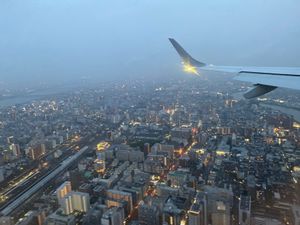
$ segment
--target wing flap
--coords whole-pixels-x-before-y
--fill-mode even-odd
[[[269,86],[277,87],[281,87],[293,89],[300,90],[300,76],[287,76],[275,74],[273,75],[266,75],[258,73],[250,73],[240,72],[234,79],[236,80],[258,84]]]
[[[254,88],[244,94],[243,96],[247,99],[258,97],[272,91],[278,87],[272,86],[257,84]]]

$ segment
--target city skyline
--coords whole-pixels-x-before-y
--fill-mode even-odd
[[[235,225],[242,221],[246,224],[255,225],[264,222],[279,225],[288,224],[296,224],[299,198],[299,138],[300,116],[299,93],[286,90],[278,90],[264,97],[249,101],[235,96],[243,90],[243,84],[236,81],[225,82],[225,77],[213,79],[181,79],[149,83],[144,81],[113,83],[104,83],[97,88],[85,88],[54,96],[50,94],[32,102],[13,105],[1,109],[0,118],[0,176],[1,182],[0,197],[1,222],[5,224],[54,224],[59,221],[65,224],[154,224],[160,225],[164,222],[169,224],[222,225]],[[284,114],[294,110],[293,116]]]
[[[86,0],[2,0],[0,7],[0,225],[300,225],[300,94],[299,90],[300,66],[300,29],[298,25],[300,2],[295,0],[209,1],[114,0],[110,1]]]

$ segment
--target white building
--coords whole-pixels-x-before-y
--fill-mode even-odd
[[[69,215],[75,211],[83,212],[87,212],[90,208],[90,197],[88,193],[78,192],[76,192],[72,191],[64,197],[61,201],[61,206],[63,209],[65,214]]]
[[[56,189],[56,191],[58,202],[59,202],[68,194],[72,191],[71,184],[71,182],[69,181],[67,181],[63,183],[60,187]]]

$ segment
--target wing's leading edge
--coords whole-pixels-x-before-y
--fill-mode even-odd
[[[207,71],[215,71],[233,73],[237,75],[234,79],[238,80],[243,81],[254,83],[255,87],[244,95],[245,98],[253,98],[267,93],[279,87],[289,88],[293,89],[300,90],[300,67],[250,67],[228,66],[222,66],[208,65],[204,63],[200,62],[196,60],[191,56],[183,49],[178,42],[171,38],[170,37],[170,41],[180,56],[183,62],[184,67],[191,67],[194,72],[197,66],[200,70]],[[192,71],[184,69],[187,72],[192,72]]]

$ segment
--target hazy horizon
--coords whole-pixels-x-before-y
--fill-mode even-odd
[[[300,28],[298,24],[300,2],[295,0],[285,1],[258,1],[239,1],[235,0],[225,1],[165,1],[151,0],[143,1],[131,0],[127,1],[115,0],[111,1],[81,0],[30,0],[26,1],[16,0],[12,1],[4,0],[0,2],[0,27],[1,31],[0,46],[0,82],[1,86],[18,85],[37,85],[41,83],[73,82],[77,83],[84,79],[98,80],[127,79],[142,77],[153,79],[181,73],[179,66],[179,58],[169,43],[167,38],[172,37],[179,41],[195,58],[208,63],[228,65],[283,66],[300,66],[300,46],[298,42],[300,38]]]

